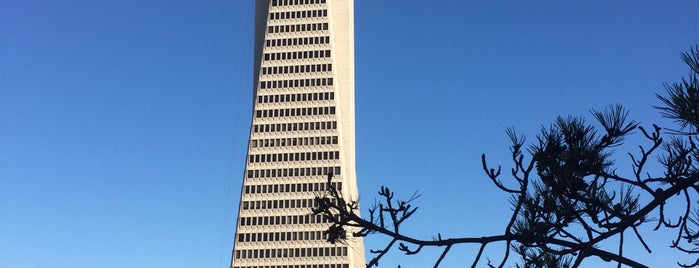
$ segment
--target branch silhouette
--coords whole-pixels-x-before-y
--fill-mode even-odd
[[[384,247],[370,250],[373,255],[365,267],[377,266],[386,253],[395,248],[407,255],[419,254],[424,247],[438,247],[443,250],[433,266],[438,267],[454,245],[467,244],[480,245],[470,267],[477,267],[482,260],[485,250],[494,244],[504,244],[504,254],[498,263],[486,262],[487,267],[502,267],[516,261],[516,267],[580,267],[584,260],[593,257],[622,266],[648,267],[624,254],[624,240],[635,239],[651,254],[652,250],[639,226],[654,226],[653,230],[666,229],[673,230],[675,235],[668,244],[679,251],[690,254],[699,254],[699,211],[695,205],[699,199],[699,149],[696,144],[699,132],[699,44],[695,46],[681,56],[690,68],[690,75],[681,82],[666,86],[666,95],[656,95],[663,105],[656,107],[663,116],[679,124],[678,128],[665,130],[655,124],[648,130],[636,122],[627,118],[628,112],[619,104],[600,111],[592,109],[591,113],[597,124],[593,125],[578,117],[558,117],[549,127],[543,127],[532,143],[527,144],[524,136],[518,135],[512,127],[505,132],[511,140],[511,168],[509,174],[504,175],[500,166],[491,167],[483,154],[481,159],[483,172],[495,186],[510,197],[512,213],[501,234],[472,237],[443,238],[439,233],[431,240],[420,239],[402,232],[400,227],[418,211],[413,203],[418,196],[417,192],[405,199],[396,198],[388,187],[382,187],[378,193],[382,200],[369,209],[369,217],[360,217],[358,200],[348,200],[330,182],[332,174],[328,177],[328,191],[316,197],[317,205],[312,213],[322,215],[333,223],[326,232],[329,243],[337,243],[347,239],[347,234],[358,237],[377,234],[391,238]],[[638,151],[629,153],[632,165],[629,176],[617,173],[613,150],[631,135],[639,135],[647,141],[638,147]],[[681,215],[667,215],[667,205],[681,206]],[[601,242],[613,238],[618,239],[617,247],[610,248]],[[649,164],[656,164],[662,168],[661,174],[651,174]],[[675,263],[681,267],[699,267],[699,257],[694,263]],[[518,260],[511,260],[513,255],[519,256]]]

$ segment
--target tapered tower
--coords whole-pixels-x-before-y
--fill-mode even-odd
[[[354,43],[353,0],[256,0],[254,67],[254,109],[235,237],[231,268],[359,268],[365,265],[363,244],[361,238],[349,238],[346,244],[331,244],[325,241],[324,231],[330,224],[319,215],[311,215],[315,195],[326,191],[327,173],[335,174],[332,183],[347,197],[356,199],[354,107]]]

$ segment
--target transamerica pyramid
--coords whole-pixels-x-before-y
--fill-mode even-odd
[[[328,173],[333,173],[332,183],[346,197],[356,199],[358,195],[355,171],[354,82],[354,33],[353,0],[256,0],[254,60],[254,107],[231,265],[232,268],[359,268],[365,265],[363,243],[361,238],[348,238],[346,243],[329,244],[323,233],[330,224],[320,215],[311,215],[311,209],[314,205],[314,197],[326,190]]]

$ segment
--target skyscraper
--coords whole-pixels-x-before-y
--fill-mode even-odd
[[[348,238],[347,243],[334,245],[326,242],[323,232],[330,224],[320,216],[311,214],[315,196],[326,190],[327,173],[335,174],[332,183],[345,197],[356,198],[354,111],[354,43],[353,0],[256,0],[254,60],[254,110],[236,230],[231,268],[359,268],[365,265],[362,238]]]

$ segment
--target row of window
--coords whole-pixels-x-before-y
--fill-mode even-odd
[[[314,37],[291,38],[271,39],[266,39],[266,47],[289,46],[303,45],[326,44],[330,43],[330,36],[318,36]]]
[[[323,152],[288,153],[266,154],[257,154],[249,156],[249,163],[281,162],[305,161],[308,160],[332,160],[339,159],[339,151],[327,151]]]
[[[286,102],[307,101],[313,101],[334,100],[334,92],[321,92],[319,93],[303,93],[291,94],[269,95],[262,95],[258,96],[258,103],[282,103]]]
[[[268,53],[264,53],[264,61],[284,60],[303,59],[326,58],[331,56],[330,50],[316,50],[312,51],[300,51],[284,52]]]
[[[256,110],[255,117],[258,118],[285,117],[305,116],[326,115],[333,115],[337,112],[335,106],[328,106],[326,107],[310,107],[296,108],[274,109]]]
[[[294,123],[268,124],[261,124],[253,126],[253,132],[256,133],[283,132],[286,131],[292,131],[325,130],[332,130],[337,129],[337,121],[325,121],[323,122],[316,122]]]
[[[236,259],[257,258],[277,258],[300,257],[312,257],[335,256],[347,256],[347,247],[323,247],[319,248],[295,248],[273,249],[260,249],[240,250],[236,250]]]
[[[238,242],[263,242],[270,241],[274,242],[281,241],[304,241],[323,240],[327,239],[327,235],[320,231],[300,231],[296,232],[281,232],[259,233],[238,233]]]
[[[311,264],[305,265],[306,264],[297,265],[299,264],[295,265],[275,265],[253,266],[234,266],[231,268],[349,268],[349,264]]]
[[[304,18],[323,17],[327,17],[327,8],[322,10],[309,10],[297,11],[275,12],[270,12],[270,19],[272,20],[287,19]]]
[[[284,225],[307,224],[317,224],[315,223],[324,224],[332,222],[325,217],[321,215],[293,215],[288,216],[271,216],[249,217],[240,217],[240,226],[256,226],[279,225]],[[285,237],[286,240],[292,240],[290,236],[289,237]],[[295,236],[293,240],[298,240]],[[280,241],[278,237],[275,241]],[[261,239],[256,241],[262,241]]]
[[[298,32],[315,31],[328,30],[329,24],[327,23],[308,23],[306,24],[296,24],[286,25],[268,26],[268,33],[281,33]]]
[[[277,147],[296,146],[319,145],[323,145],[338,144],[338,136],[317,136],[315,137],[299,137],[287,138],[265,139],[257,139],[251,140],[251,147],[254,148]]]
[[[289,177],[310,176],[314,176],[327,175],[327,171],[331,171],[334,169],[331,167],[317,167],[305,168],[294,168],[274,169],[252,170],[248,170],[247,178],[266,178]],[[340,167],[336,167],[333,174],[340,175]],[[293,186],[292,185],[292,192],[297,192],[293,190]],[[297,188],[299,192],[301,188]],[[289,192],[287,187],[287,192]]]
[[[272,74],[303,73],[326,72],[332,71],[332,64],[311,64],[307,65],[300,65],[284,66],[280,66],[262,67],[262,75]]]
[[[273,193],[306,192],[320,192],[325,191],[326,183],[297,183],[295,184],[279,184],[257,185],[246,185],[244,190],[245,194]],[[342,189],[342,182],[332,182],[333,187],[339,191],[343,190]],[[340,167],[335,167],[338,169]]]
[[[267,81],[260,81],[260,89],[284,88],[297,87],[304,87],[327,86],[333,86],[333,78],[317,78],[315,79],[293,79],[289,80]]]
[[[276,209],[283,209],[304,208],[308,208],[317,207],[317,200],[313,199],[289,199],[285,200],[279,200],[243,201],[243,210],[253,210]]]
[[[296,5],[300,5],[317,4],[326,3],[326,0],[272,0],[272,6],[281,6]]]

